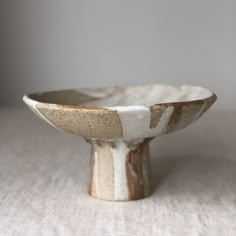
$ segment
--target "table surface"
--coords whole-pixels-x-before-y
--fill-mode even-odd
[[[202,235],[236,236],[236,112],[209,112],[197,122],[184,130],[155,139],[151,144],[151,151],[154,191],[151,196],[143,200],[127,202],[108,202],[92,198],[87,193],[87,188],[89,173],[89,146],[82,138],[60,132],[40,120],[30,111],[23,109],[4,108],[0,110],[0,235],[70,235],[125,236],[133,235],[137,236]]]

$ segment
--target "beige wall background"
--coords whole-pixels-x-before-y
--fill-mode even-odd
[[[165,83],[202,85],[210,88],[216,92],[219,99],[214,109],[235,109],[236,97],[235,93],[236,81],[235,44],[236,40],[235,33],[236,26],[234,17],[236,9],[234,0],[171,0],[155,1],[147,0],[143,1],[135,0],[118,1],[108,0],[63,0],[1,0],[0,5],[0,58],[1,62],[0,73],[0,105],[22,105],[21,97],[26,93],[45,90],[126,84]]]

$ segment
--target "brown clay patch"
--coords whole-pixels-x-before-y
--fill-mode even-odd
[[[129,152],[127,156],[126,163],[126,168],[127,184],[129,192],[129,199],[132,200],[140,199],[144,197],[145,196],[144,181],[143,171],[142,167],[143,165],[144,151],[145,145],[153,138],[147,138],[142,143],[137,146],[137,148]]]
[[[179,103],[178,103],[176,104],[175,104],[173,113],[170,119],[167,127],[167,131],[166,132],[174,131],[178,125],[181,120],[182,112],[183,104]]]
[[[168,106],[166,105],[154,105],[150,107],[149,108],[151,113],[150,128],[156,128],[156,127],[158,124],[162,115]]]
[[[214,93],[213,96],[210,97],[204,100],[206,104],[207,104],[205,108],[203,109],[202,114],[206,112],[217,99],[217,97]]]

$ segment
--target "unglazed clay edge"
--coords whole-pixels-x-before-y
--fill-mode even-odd
[[[32,99],[28,98],[27,94],[26,96],[25,94],[23,97],[23,100],[28,106],[37,116],[43,120],[44,120],[55,128],[60,131],[64,131],[60,129],[55,125],[48,119],[38,110],[37,105],[41,102],[38,102]]]

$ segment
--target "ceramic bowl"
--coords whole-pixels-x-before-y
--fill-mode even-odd
[[[184,85],[180,86],[158,85],[147,85],[143,86],[118,86],[107,88],[94,88],[54,91],[24,95],[23,100],[36,115],[47,122],[54,127],[60,130],[77,135],[83,136],[87,142],[92,145],[91,158],[91,169],[89,189],[89,194],[97,198],[116,201],[133,200],[144,198],[151,194],[152,190],[150,176],[149,143],[154,137],[159,136],[179,130],[191,124],[200,118],[210,107],[216,100],[216,95],[208,89],[200,87]]]

